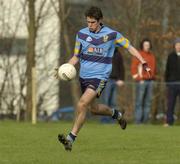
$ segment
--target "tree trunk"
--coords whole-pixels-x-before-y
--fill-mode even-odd
[[[140,36],[139,28],[140,24],[141,14],[142,4],[142,0],[136,0],[137,8],[137,12],[135,18],[134,28],[132,28],[134,32],[134,36],[133,41],[135,46],[138,46],[138,43]]]
[[[163,95],[166,95],[166,88],[164,84],[163,86],[164,78],[164,71],[166,60],[158,60],[158,65],[162,66],[160,67],[159,68],[160,80],[160,85],[156,86],[157,88],[158,86],[158,95],[154,102],[153,108],[152,111],[152,119],[155,120],[156,120],[156,116],[158,113],[159,112],[158,109],[160,109],[163,111],[160,111],[165,113],[166,107],[166,96]],[[164,11],[163,9],[162,13],[163,11],[162,24],[161,22],[162,28],[162,32],[161,36],[165,35],[168,31],[169,25],[170,7],[170,5],[169,0],[164,0],[162,3]],[[163,56],[169,52],[166,51],[168,50],[164,48],[162,51]],[[169,44],[167,40],[165,39],[163,43],[163,44],[167,46]]]
[[[137,0],[136,4],[137,6],[137,13],[135,18],[134,27],[135,28],[131,28],[134,30],[134,33],[133,42],[136,47],[138,44],[138,43],[140,36],[139,29],[141,14],[142,1],[141,0]],[[135,96],[136,90],[136,86],[134,82],[132,85],[132,94],[133,98],[132,96],[133,102],[132,100],[133,104],[133,110],[135,107],[135,100],[136,94]]]
[[[59,0],[59,11],[58,16],[60,20],[59,19],[60,25],[60,42],[64,41],[65,44],[63,46],[65,46],[66,52],[68,55],[71,54],[70,41],[70,39],[68,33],[68,26],[66,21],[69,14],[68,11],[70,10],[66,11],[65,9],[66,5],[65,7],[65,1],[63,0]],[[75,105],[79,99],[80,96],[78,90],[77,82],[75,80],[70,83],[71,87],[72,98],[73,100],[73,104],[75,107]],[[60,54],[61,52],[62,53],[64,48],[63,48],[61,42],[60,45]],[[59,94],[61,91],[59,86],[59,88]],[[59,101],[59,106],[60,104],[60,99]],[[61,54],[60,55],[61,58]]]
[[[61,58],[63,51],[62,42],[63,44],[63,36],[62,38],[63,34],[63,25],[64,9],[64,0],[59,0],[58,3],[59,10],[57,14],[58,14],[59,22],[59,56],[58,60],[59,58],[58,63],[59,61],[58,65],[59,65],[63,64],[61,62]],[[58,100],[59,104],[59,108],[61,105],[61,100],[60,98],[61,94],[61,86],[60,88],[61,84],[61,82],[59,79],[59,102]]]
[[[72,95],[73,104],[75,107],[80,97],[79,91],[78,87],[77,82],[78,81],[74,80],[70,83],[71,87],[71,91]],[[68,29],[67,25],[65,22],[64,29],[64,39],[67,53],[70,54],[71,54],[71,50],[69,44],[70,46],[70,38],[69,38],[67,29]]]
[[[172,3],[168,0],[164,0],[163,3],[164,9],[163,13],[162,28],[162,36],[166,34],[168,31],[169,25],[170,9],[171,5],[169,4]],[[160,80],[163,84],[164,80],[164,71],[166,70],[164,70],[166,62],[166,60],[160,60],[160,63],[159,64],[161,65],[160,74],[162,75]],[[166,98],[165,96],[161,96],[160,101],[161,102],[165,102],[160,105],[162,105],[162,109],[165,109],[166,111]],[[160,93],[163,93],[160,95],[166,95],[165,90],[166,90],[166,86],[165,85],[161,85],[159,89],[160,89]],[[168,42],[166,38],[164,41],[164,45],[168,46],[169,43]],[[163,53],[163,55],[166,55],[168,53],[166,48],[165,50],[164,48]]]
[[[36,97],[33,97],[33,93],[32,91],[34,90],[33,86],[32,70],[35,69],[35,43],[36,33],[35,16],[35,0],[28,0],[28,17],[29,15],[28,31],[29,35],[28,40],[28,49],[26,61],[27,61],[27,68],[26,72],[27,78],[27,87],[26,104],[26,120],[31,120],[32,111],[33,105],[33,99]]]

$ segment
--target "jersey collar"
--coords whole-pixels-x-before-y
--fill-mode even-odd
[[[100,27],[99,31],[95,32],[93,32],[89,30],[90,32],[96,34],[100,32],[104,26],[103,23],[100,23]]]

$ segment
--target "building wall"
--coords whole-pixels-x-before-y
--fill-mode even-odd
[[[53,76],[53,69],[57,66],[58,62],[59,54],[59,32],[58,19],[54,9],[49,0],[45,4],[42,11],[43,18],[40,21],[40,26],[38,30],[36,41],[36,69],[37,77],[36,81],[37,85],[37,97],[38,103],[40,103],[39,99],[43,99],[42,104],[38,110],[46,110],[50,113],[58,108],[58,80],[55,80]],[[12,38],[12,43],[15,38],[21,38],[28,39],[27,23],[28,19],[27,14],[27,7],[23,7],[23,3],[27,1],[11,0],[7,0],[5,1],[1,0],[0,13],[0,38]],[[12,97],[16,95],[13,106],[16,106],[19,101],[21,89],[20,88],[20,79],[24,77],[26,66],[26,54],[12,54],[10,50],[9,53],[4,54],[0,54],[0,74],[1,72],[0,89],[4,82],[5,77],[5,73],[8,67],[8,77],[6,83],[6,87],[4,91],[8,96],[7,100],[8,102],[12,101]],[[0,112],[7,112],[11,110],[9,105],[6,105],[6,103],[2,103],[2,108]],[[42,1],[37,1],[36,6],[36,18],[38,17],[39,11]],[[23,92],[25,95],[26,90],[24,87]],[[16,87],[10,89],[9,86],[14,86]],[[4,98],[0,100],[4,102]]]

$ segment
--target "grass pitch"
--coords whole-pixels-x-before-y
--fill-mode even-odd
[[[57,142],[57,134],[62,132],[67,134],[71,128],[72,123],[68,122],[48,123],[39,123],[36,125],[32,125],[29,123],[20,123],[5,121],[0,121],[0,164],[180,164],[180,126],[175,126],[166,128],[161,125],[129,125],[125,131],[120,129],[117,124],[102,124],[95,122],[86,123],[73,146],[72,152],[66,152],[62,146]]]

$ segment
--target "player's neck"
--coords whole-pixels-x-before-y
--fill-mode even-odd
[[[101,28],[102,30],[103,24],[100,23],[96,30],[95,31],[91,31],[92,33],[96,33],[100,32]]]
[[[99,25],[95,31],[95,33],[98,33],[101,29],[101,25]]]

